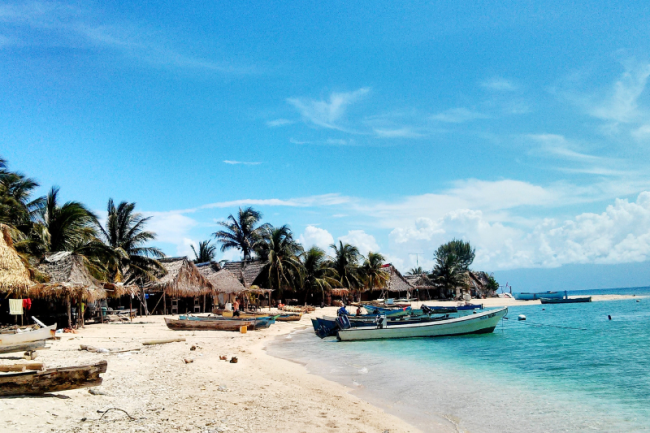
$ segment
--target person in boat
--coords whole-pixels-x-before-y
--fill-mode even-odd
[[[357,317],[362,315],[361,312],[361,307],[359,306],[357,306],[357,309],[355,314]]]
[[[348,316],[349,314],[345,307],[345,304],[343,304],[337,311],[337,315],[340,316],[344,316],[342,315]]]

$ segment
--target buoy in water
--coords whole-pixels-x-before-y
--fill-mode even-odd
[[[608,315],[608,318],[611,322],[612,318],[611,315]]]
[[[522,314],[521,313],[518,317],[519,322],[520,321],[524,321],[526,320],[526,316]]]

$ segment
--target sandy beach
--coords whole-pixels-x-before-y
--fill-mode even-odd
[[[141,432],[191,431],[204,432],[263,432],[272,431],[307,432],[419,432],[406,422],[367,403],[350,393],[351,389],[311,374],[302,365],[268,355],[263,348],[277,338],[291,338],[291,333],[311,327],[308,314],[301,321],[277,323],[269,329],[245,333],[172,331],[166,328],[162,316],[139,317],[131,324],[103,324],[89,325],[74,334],[64,334],[60,341],[52,341],[48,350],[39,351],[36,360],[52,367],[88,364],[103,360],[109,361],[102,387],[93,388],[99,395],[91,394],[88,389],[73,390],[42,397],[21,397],[0,399],[0,421],[8,431],[35,432],[108,432],[120,431]],[[487,307],[506,305],[532,305],[539,302],[495,298],[479,301]],[[143,341],[182,337],[187,341],[143,347]],[[78,350],[81,344],[117,351],[134,350],[120,353],[95,353]],[[436,421],[431,430],[445,433],[457,431],[453,424]],[[7,358],[20,354],[0,354],[0,363],[7,364],[21,362]],[[313,315],[335,314],[335,307],[316,310]],[[622,296],[595,296],[594,300],[622,299]],[[237,363],[220,360],[219,356],[238,357]],[[432,302],[428,305],[456,305],[452,302]],[[127,412],[134,420],[121,411],[111,410],[104,414],[108,408],[118,408]]]

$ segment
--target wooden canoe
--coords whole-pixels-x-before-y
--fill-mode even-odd
[[[5,346],[14,346],[31,342],[42,340],[50,339],[55,337],[56,325],[52,325],[47,327],[31,331],[11,334],[0,334],[0,349]]]
[[[52,392],[63,391],[81,388],[98,386],[102,384],[102,379],[99,375],[106,372],[107,368],[107,361],[101,361],[96,364],[58,368],[53,368],[38,372],[12,373],[13,374],[0,375],[0,396],[29,395],[37,395]]]
[[[250,330],[255,329],[255,320],[181,320],[165,318],[165,321],[168,328],[174,330],[203,330],[208,331],[213,330],[234,331],[238,331],[241,326],[246,326]]]
[[[45,340],[35,341],[16,345],[4,346],[0,346],[0,354],[6,353],[21,352],[40,350],[45,348],[46,344]]]

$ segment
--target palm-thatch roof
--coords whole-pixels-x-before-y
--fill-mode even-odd
[[[411,284],[415,289],[422,290],[431,290],[437,288],[435,283],[429,279],[426,274],[419,274],[417,275],[404,275],[405,280]]]
[[[47,276],[48,281],[40,286],[31,290],[30,296],[40,298],[55,298],[60,299],[69,296],[74,298],[81,296],[84,300],[93,301],[106,298],[106,292],[99,281],[94,278],[89,272],[85,264],[83,257],[69,252],[59,252],[46,255],[39,265],[37,266],[37,270]]]
[[[345,296],[349,294],[349,289],[343,288],[333,288],[328,290],[328,292],[333,296]]]
[[[196,265],[200,272],[211,284],[214,292],[228,294],[238,294],[246,291],[246,288],[233,273],[226,269],[220,269],[219,265],[215,263],[203,263]]]
[[[157,259],[164,268],[167,273],[156,281],[148,283],[143,287],[149,292],[163,292],[167,295],[174,297],[195,297],[213,292],[212,286],[208,280],[200,273],[198,268],[190,261],[185,257],[176,257],[172,258]]]
[[[104,282],[106,283],[102,283],[103,287],[106,291],[108,296],[112,298],[118,298],[124,296],[133,296],[137,295],[140,289],[137,285],[126,285],[123,283],[108,283]]]
[[[386,264],[381,268],[388,273],[390,277],[388,282],[384,289],[390,292],[411,292],[414,288],[395,267],[391,264]]]
[[[248,289],[255,283],[266,263],[261,260],[254,260],[250,261],[240,261],[226,262],[223,266],[223,268],[229,271]]]
[[[0,293],[23,295],[35,284],[30,279],[30,273],[14,248],[12,240],[7,226],[0,224]]]

